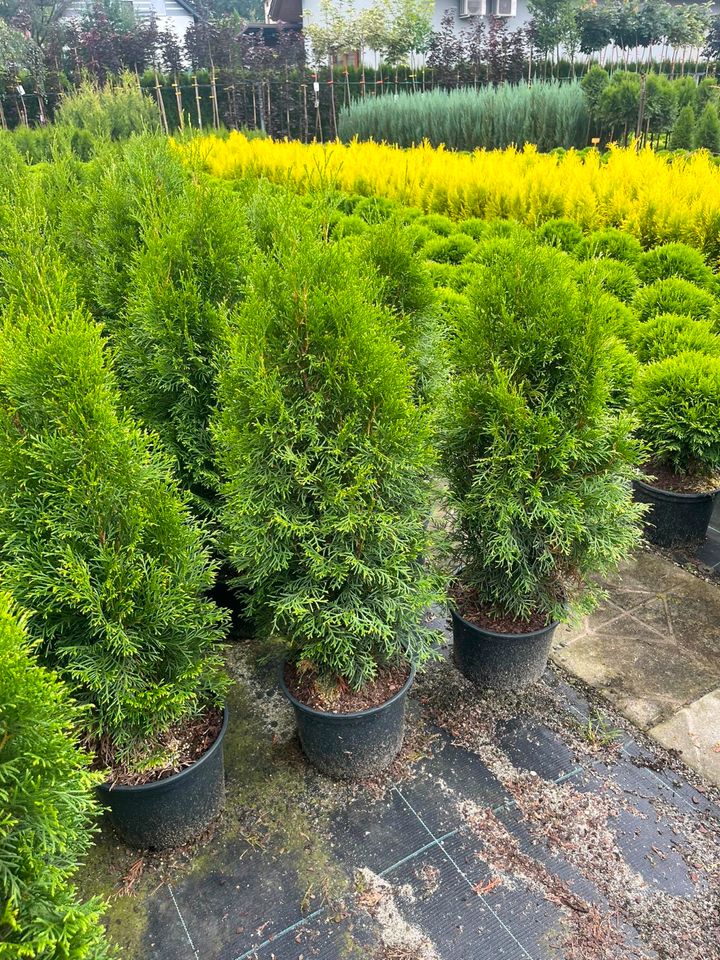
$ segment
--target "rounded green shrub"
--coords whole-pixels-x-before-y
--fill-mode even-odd
[[[0,593],[0,797],[0,955],[9,958],[64,958],[68,960],[103,960],[109,955],[101,922],[102,904],[96,900],[81,904],[71,881],[91,842],[93,821],[99,811],[92,795],[99,776],[89,771],[91,757],[79,749],[76,729],[82,726],[83,714],[71,701],[61,681],[37,663],[27,633],[25,619],[19,615],[7,593]]]
[[[432,636],[421,622],[428,605],[438,596],[437,579],[418,560],[430,547],[424,521],[428,514],[433,452],[428,415],[414,400],[414,371],[393,334],[393,320],[367,297],[362,274],[335,246],[307,240],[273,260],[253,265],[248,297],[237,316],[237,333],[227,370],[223,372],[216,434],[227,485],[225,521],[228,555],[242,586],[249,591],[251,612],[262,627],[283,639],[292,662],[305,664],[327,682],[342,680],[357,688],[374,677],[381,664],[406,661],[421,663],[432,654]]]
[[[415,221],[403,230],[404,234],[409,240],[414,250],[419,251],[428,243],[438,238],[436,234],[426,226],[418,225],[417,221]]]
[[[446,329],[453,331],[458,323],[457,315],[470,310],[470,303],[466,295],[455,290],[449,287],[441,287],[436,290],[437,303],[439,315]]]
[[[422,252],[426,259],[435,262],[457,264],[461,263],[469,253],[473,251],[476,245],[475,241],[467,235],[460,233],[456,233],[446,237],[436,238],[425,245]]]
[[[587,284],[590,288],[595,287],[615,297],[624,303],[631,303],[639,287],[638,275],[630,264],[621,261],[609,259],[589,259],[578,264],[575,275],[580,284]]]
[[[598,296],[594,296],[588,303],[589,308],[609,336],[616,337],[629,346],[634,344],[637,330],[640,322],[634,310],[610,294],[602,293]]]
[[[638,359],[643,363],[659,361],[686,351],[695,351],[720,357],[720,339],[711,321],[695,320],[687,316],[675,314],[660,314],[643,323],[638,325],[635,336],[634,348]]]
[[[402,315],[416,314],[429,310],[435,301],[427,267],[415,253],[407,235],[392,224],[383,224],[372,229],[357,248],[356,259],[359,264],[366,263],[373,268],[380,282],[380,299],[383,305]]]
[[[244,205],[243,219],[256,246],[266,255],[271,255],[275,248],[286,244],[290,239],[287,235],[288,229],[293,229],[296,238],[310,230],[322,233],[321,218],[323,212],[327,218],[325,226],[331,233],[331,218],[338,211],[328,209],[322,197],[319,203],[316,194],[299,195],[279,185],[265,181],[254,181],[247,185],[242,198]]]
[[[513,261],[519,245],[525,245],[522,240],[518,244],[514,238],[493,236],[484,238],[478,242],[475,249],[468,257],[468,262],[481,264],[489,266],[494,264],[503,265]]]
[[[471,237],[475,240],[481,239],[486,231],[487,222],[479,218],[472,217],[459,222],[456,227],[458,231]]]
[[[632,396],[632,405],[639,421],[638,433],[654,460],[678,474],[705,477],[710,477],[720,472],[720,357],[689,351],[644,366],[638,376]]]
[[[456,232],[458,228],[456,224],[447,216],[437,213],[429,213],[418,217],[415,221],[416,225],[428,227],[435,235],[447,237]]]
[[[642,253],[642,247],[639,241],[632,235],[620,230],[612,228],[608,228],[592,232],[583,238],[575,249],[575,255],[582,260],[594,258],[607,258],[633,264],[637,263]]]
[[[686,280],[713,293],[716,291],[716,281],[701,252],[682,243],[671,243],[656,247],[642,254],[637,264],[638,275],[644,284],[650,284],[656,281],[676,277]]]
[[[42,638],[46,658],[67,681],[78,701],[90,707],[84,719],[87,732],[115,765],[141,769],[172,764],[172,748],[162,739],[169,728],[222,701],[228,684],[217,642],[224,634],[225,615],[205,596],[215,579],[204,537],[194,523],[158,440],[124,417],[102,330],[81,312],[55,313],[49,289],[44,310],[6,317],[0,332],[0,579],[29,613],[32,635]]]
[[[686,315],[696,319],[706,319],[712,315],[717,306],[715,298],[706,291],[683,279],[673,277],[663,280],[659,280],[640,289],[634,298],[633,306],[641,320],[647,320],[659,314],[668,313]]]
[[[496,219],[488,222],[482,238],[487,240],[500,239],[511,240],[518,243],[536,243],[533,233],[521,223],[516,220],[508,219]]]
[[[630,489],[637,449],[631,438],[632,420],[613,409],[612,393],[617,382],[607,335],[567,269],[566,255],[547,247],[517,246],[514,255],[477,268],[477,278],[469,293],[472,310],[457,313],[457,336],[450,342],[454,376],[439,418],[441,458],[449,488],[448,504],[465,586],[487,610],[525,620],[539,613],[551,621],[591,607],[596,594],[589,578],[613,567],[636,543],[639,508],[633,504]]]
[[[341,193],[338,198],[337,204],[339,210],[347,215],[355,214],[359,203],[367,198],[360,194],[343,194]]]
[[[368,223],[373,224],[381,223],[395,216],[399,207],[396,202],[388,198],[377,196],[371,197],[365,197],[356,204],[352,212]]]
[[[128,74],[121,80],[107,83],[102,87],[89,81],[83,82],[80,87],[66,94],[61,101],[56,113],[55,121],[58,126],[87,131],[96,139],[127,140],[131,135],[160,130],[160,113],[154,98],[141,90],[135,77]]]
[[[468,262],[464,262],[456,267],[450,277],[448,285],[459,292],[463,292],[474,279],[476,274],[475,264]]]
[[[333,235],[338,238],[359,235],[363,234],[367,228],[367,223],[361,218],[352,214],[351,216],[344,216],[338,219],[333,229]]]
[[[399,208],[398,216],[399,220],[404,223],[410,224],[414,222],[423,215],[423,211],[419,208],[413,207],[403,206]]]
[[[454,287],[455,282],[455,278],[458,268],[455,264],[447,263],[439,263],[428,261],[426,267],[433,284],[437,287]]]
[[[535,236],[541,243],[558,248],[568,253],[572,253],[583,238],[583,231],[575,221],[562,218],[556,218],[547,221],[535,231]]]
[[[622,409],[627,407],[632,390],[640,365],[639,360],[623,340],[617,337],[610,337],[606,344],[607,357],[609,370],[610,394],[612,404]]]
[[[49,128],[33,128],[21,126],[15,130],[13,135],[15,147],[28,164],[33,164],[51,160],[53,145],[53,130]]]

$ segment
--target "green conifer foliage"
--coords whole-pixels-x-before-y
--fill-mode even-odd
[[[670,243],[657,246],[642,255],[637,266],[637,274],[645,285],[661,280],[676,277],[686,280],[713,293],[717,291],[717,282],[715,277],[700,251],[681,243]]]
[[[573,252],[583,238],[583,232],[579,225],[571,220],[563,218],[555,218],[547,221],[535,231],[535,235],[540,242],[555,247],[569,253]]]
[[[360,272],[369,273],[366,281],[368,296],[374,287],[374,299],[392,316],[393,335],[402,346],[415,371],[417,393],[426,400],[434,396],[444,378],[444,354],[441,329],[431,275],[426,266],[413,249],[410,239],[397,220],[373,226],[360,243],[354,242],[353,252]],[[472,245],[470,238],[462,237]]]
[[[576,248],[575,253],[578,259],[583,260],[595,258],[608,258],[634,265],[642,254],[642,248],[640,242],[630,234],[614,228],[607,228],[592,232],[583,238]]]
[[[671,148],[677,150],[691,150],[695,147],[696,125],[695,113],[692,106],[688,104],[680,110],[671,132]]]
[[[210,414],[215,405],[218,368],[227,352],[229,338],[228,311],[241,302],[251,243],[243,221],[243,203],[223,185],[200,184],[189,190],[182,205],[170,200],[148,219],[130,279],[127,310],[115,329],[114,339],[124,398],[135,416],[159,435],[176,460],[182,485],[192,492],[197,510],[204,515],[211,514],[218,484],[209,426]]]
[[[633,301],[633,306],[640,320],[644,321],[660,314],[671,313],[688,316],[699,320],[712,318],[717,307],[717,301],[710,293],[687,280],[673,276],[647,285],[639,289]]]
[[[117,761],[139,766],[165,762],[155,753],[164,730],[222,699],[226,683],[219,654],[213,644],[222,634],[222,618],[216,606],[203,598],[215,578],[206,546],[173,479],[170,461],[157,450],[157,441],[120,413],[120,398],[99,327],[78,310],[67,314],[53,308],[50,294],[47,310],[7,315],[0,331],[0,577],[30,614],[30,628],[42,641],[47,658],[69,682],[79,700],[92,706],[87,715],[88,732],[106,742]]]
[[[440,419],[441,455],[449,486],[449,504],[459,556],[464,564],[462,580],[481,604],[500,613],[525,619],[539,612],[552,621],[591,606],[597,592],[588,585],[591,575],[611,569],[636,543],[638,509],[632,502],[630,483],[637,452],[631,437],[632,421],[612,405],[627,388],[627,352],[618,341],[609,339],[603,319],[592,310],[585,292],[573,282],[565,254],[547,247],[519,246],[513,254],[478,267],[476,282],[469,292],[472,309],[458,314],[452,352],[455,374]]]
[[[695,144],[696,148],[702,148],[707,150],[714,154],[720,153],[720,122],[716,105],[712,102],[708,102],[699,117],[695,134]]]
[[[367,281],[341,246],[309,239],[255,263],[249,279],[250,293],[237,318],[238,330],[227,371],[222,374],[217,439],[227,483],[225,521],[228,553],[243,586],[252,594],[251,611],[286,641],[291,659],[306,662],[329,681],[340,678],[357,687],[374,676],[380,664],[405,660],[420,663],[431,654],[431,637],[421,623],[423,613],[438,594],[436,580],[420,561],[430,542],[423,523],[429,512],[429,479],[434,462],[427,413],[414,401],[414,371],[392,333],[394,324],[366,293]]]
[[[59,210],[59,233],[65,250],[78,273],[80,293],[83,301],[96,318],[104,321],[111,330],[124,311],[134,253],[138,248],[143,229],[152,212],[172,199],[181,206],[188,186],[189,175],[179,155],[164,138],[145,134],[118,144],[106,144],[84,168],[77,188],[66,196]]]
[[[653,458],[677,473],[712,478],[715,486],[720,468],[720,358],[693,351],[686,351],[645,366],[637,379],[631,401],[640,422],[638,431]]]
[[[694,319],[688,316],[673,314],[660,314],[637,326],[634,341],[634,349],[640,362],[647,363],[665,359],[687,351],[695,351],[715,356],[720,356],[720,336],[716,333],[712,321]]]
[[[97,810],[91,794],[98,777],[88,771],[90,757],[78,749],[75,730],[82,722],[82,712],[73,705],[63,684],[36,662],[23,620],[7,593],[0,593],[0,826],[0,957],[55,960],[104,960],[109,954],[100,922],[102,907],[98,901],[78,902],[72,883],[73,874],[90,844],[92,820]]]

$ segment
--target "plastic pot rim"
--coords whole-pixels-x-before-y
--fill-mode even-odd
[[[367,717],[383,710],[405,695],[412,685],[416,672],[416,664],[410,664],[410,673],[402,688],[382,704],[359,711],[340,713],[336,713],[317,709],[305,704],[293,695],[286,684],[284,674],[288,661],[283,659],[278,668],[280,689],[293,706],[309,716],[320,717],[327,720],[339,722]]]
[[[537,638],[555,629],[560,625],[560,621],[556,620],[544,627],[534,631],[523,633],[512,633],[495,631],[485,628],[466,620],[455,610],[451,608],[451,617],[459,621],[465,626],[473,630],[494,638],[502,638],[510,641],[532,639]]]
[[[686,503],[701,502],[712,499],[720,492],[720,487],[712,491],[685,493],[668,490],[653,485],[637,478],[633,478],[633,483],[642,490],[650,493],[658,499],[663,499],[669,502],[682,502]]]
[[[223,722],[220,730],[215,740],[202,756],[183,769],[163,779],[135,785],[126,784],[112,785],[107,781],[101,784],[96,788],[104,795],[133,793],[138,794],[145,792],[155,791],[159,793],[173,785],[200,767],[221,749],[229,721],[229,711],[226,703],[223,708]]]

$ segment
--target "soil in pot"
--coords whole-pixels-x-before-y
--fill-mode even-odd
[[[106,806],[109,819],[118,835],[129,845],[137,848],[159,850],[182,845],[195,839],[205,831],[221,810],[224,798],[224,766],[222,745],[228,722],[227,711],[210,708],[192,722],[171,728],[163,738],[163,746],[171,752],[169,761],[165,766],[145,772],[130,771],[124,766],[110,764],[111,778],[98,788],[100,800]],[[105,766],[112,755],[107,746],[100,744],[97,759]]]
[[[546,668],[557,622],[549,623],[544,615],[538,614],[524,621],[493,611],[479,603],[471,591],[457,584],[452,593],[458,609],[452,611],[453,639],[453,653],[455,664],[465,677],[479,687],[502,690],[519,688],[539,680]]]
[[[298,672],[294,665],[287,664],[281,672],[281,686],[294,708],[300,742],[307,757],[321,771],[337,779],[362,779],[375,776],[391,764],[401,749],[404,735],[405,705],[407,693],[414,679],[414,672],[405,665],[388,666],[380,670],[375,681],[356,691],[344,683],[325,685],[309,674]]]
[[[644,518],[644,532],[647,539],[653,544],[664,547],[693,547],[705,539],[720,481],[719,476],[705,477],[679,475],[656,463],[652,463],[645,466],[645,475],[634,482],[634,493],[636,501],[647,504],[649,508]]]

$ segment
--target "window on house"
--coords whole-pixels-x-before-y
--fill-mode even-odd
[[[463,18],[467,17],[484,16],[509,17],[517,15],[517,0],[460,0],[459,7],[459,16]]]
[[[488,15],[500,17],[509,17],[517,15],[517,0],[487,0],[487,11]]]
[[[483,16],[485,13],[486,0],[460,0],[459,15],[461,17]]]
[[[353,68],[358,69],[361,63],[359,50],[357,51],[348,52],[338,55],[333,55],[331,58],[332,65],[336,67]]]

